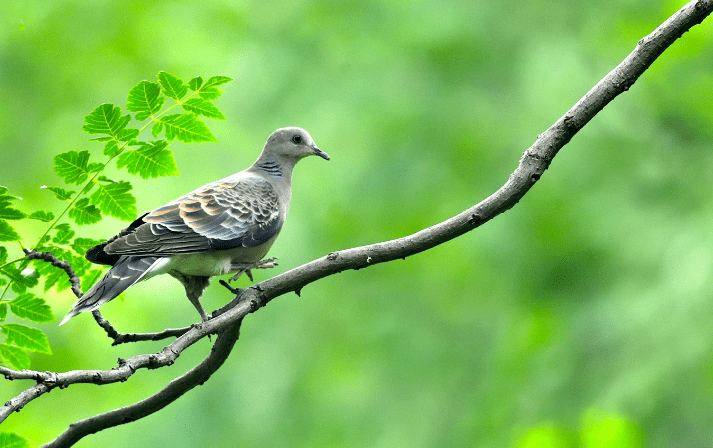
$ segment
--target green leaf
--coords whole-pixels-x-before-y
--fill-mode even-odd
[[[104,275],[104,271],[101,269],[93,269],[87,271],[82,278],[81,285],[83,285],[84,290],[88,289],[98,281]]]
[[[30,448],[29,440],[25,439],[14,433],[0,433],[0,448]],[[28,362],[29,364],[29,357]]]
[[[221,76],[214,76],[209,79],[198,92],[201,97],[209,100],[216,99],[224,92],[216,87],[225,84],[233,80],[229,77]]]
[[[20,348],[3,344],[0,344],[0,360],[9,367],[16,370],[28,369],[30,366],[30,359],[26,352]],[[2,436],[5,434],[0,434],[0,447],[15,446],[24,446],[22,445],[4,445],[2,442]]]
[[[218,119],[225,120],[224,116],[218,108],[209,101],[205,99],[201,98],[191,98],[181,105],[188,112],[192,112],[198,115],[202,115],[208,118]]]
[[[160,110],[166,100],[159,96],[161,92],[161,87],[156,83],[144,80],[130,90],[127,100],[127,110],[137,113],[135,117],[137,121],[143,121]]]
[[[31,351],[48,354],[52,354],[52,352],[46,335],[40,330],[17,324],[5,324],[0,326],[0,330],[7,335],[6,344],[13,345]]]
[[[91,224],[101,221],[102,217],[100,210],[93,205],[90,204],[88,198],[82,198],[74,204],[68,213],[69,218],[74,220],[78,225]]]
[[[120,131],[125,128],[131,119],[130,115],[122,116],[120,107],[109,104],[102,104],[83,119],[87,123],[83,128],[88,134],[107,134],[116,137],[118,137]]]
[[[72,286],[65,271],[41,260],[34,260],[33,263],[38,274],[42,276],[44,280],[44,291],[47,291],[56,285],[59,292]],[[93,265],[82,256],[77,255],[74,250],[67,249],[56,246],[50,244],[41,248],[44,251],[48,251],[54,254],[58,259],[67,261],[73,268],[77,276],[82,277]]]
[[[203,81],[202,77],[198,76],[196,76],[189,81],[188,86],[192,91],[195,91],[199,90],[203,82]]]
[[[163,128],[163,123],[159,120],[157,120],[152,127],[151,131],[153,136],[156,137],[162,132]]]
[[[131,183],[124,181],[120,181],[103,185],[97,182],[97,189],[90,199],[91,203],[99,208],[103,214],[112,216],[116,218],[128,221],[133,221],[136,217],[135,198],[129,192],[132,188]]]
[[[44,292],[49,291],[53,286],[57,285],[57,292],[68,288],[64,285],[71,285],[64,271],[58,268],[49,265],[49,272],[44,275]]]
[[[116,140],[110,140],[105,146],[104,150],[104,154],[108,156],[113,156],[120,149],[118,145],[119,145],[118,141]]]
[[[74,250],[67,250],[64,256],[74,269],[77,276],[81,277],[94,265],[84,258],[84,254],[80,255],[75,254]]]
[[[52,222],[55,218],[54,214],[52,212],[40,211],[36,211],[32,213],[27,217],[30,219],[38,220],[44,222]]]
[[[22,283],[23,280],[21,272],[14,264],[10,264],[0,268],[0,274],[5,276],[9,278],[13,281]]]
[[[19,210],[7,207],[0,206],[0,219],[15,220],[22,219],[26,217],[27,215]]]
[[[0,195],[5,195],[9,191],[8,187],[0,185]]]
[[[61,229],[56,232],[56,236],[51,240],[55,243],[61,245],[65,245],[70,243],[75,234],[74,230],[69,229],[65,230]]]
[[[3,220],[0,220],[0,241],[20,241],[21,239],[20,237],[12,227],[10,224]]]
[[[157,77],[165,95],[179,102],[186,94],[189,88],[183,83],[183,81],[175,76],[163,71],[158,73]]]
[[[225,76],[214,76],[210,78],[209,78],[207,82],[205,83],[204,88],[211,87],[213,87],[231,82],[233,79],[229,77]]]
[[[0,246],[0,264],[4,264],[7,260],[8,253],[6,248],[4,246]]]
[[[104,242],[104,240],[97,240],[89,238],[78,237],[72,242],[71,246],[74,251],[83,257],[87,250]]]
[[[21,198],[14,196],[6,194],[0,194],[0,204],[5,205],[5,206],[10,204],[10,201],[19,200],[21,200]]]
[[[192,113],[186,113],[184,114],[176,114],[163,117],[160,121],[165,128],[165,135],[167,140],[178,140],[186,143],[199,142],[218,142],[205,124]]]
[[[223,91],[215,87],[202,87],[199,92],[199,96],[207,100],[214,100],[218,98],[222,95]]]
[[[172,151],[167,148],[169,142],[162,140],[160,141],[147,143],[135,150],[122,153],[117,162],[117,167],[120,168],[126,166],[129,173],[134,175],[138,174],[145,179],[152,177],[170,176],[179,174]]]
[[[24,268],[20,273],[21,277],[20,283],[27,288],[31,288],[36,286],[39,282],[39,274],[34,269],[28,268]]]
[[[37,250],[39,250],[45,247],[45,246],[51,239],[50,235],[43,235],[37,245]]]
[[[72,191],[65,190],[59,187],[42,186],[41,189],[46,189],[54,193],[56,198],[60,200],[66,201],[71,199],[76,192]]]
[[[17,297],[10,302],[10,310],[18,317],[40,323],[45,322],[51,322],[55,320],[50,307],[46,303],[44,299],[35,296],[31,293],[25,293]]]
[[[71,230],[71,225],[68,223],[62,223],[54,226],[55,231],[56,230],[67,231]]]
[[[4,321],[6,319],[7,315],[7,308],[8,308],[6,303],[0,303],[0,322]]]
[[[121,131],[120,131],[118,136],[118,140],[122,142],[129,142],[133,139],[134,139],[138,136],[140,132],[139,129],[131,128],[126,128]]]
[[[9,278],[12,282],[12,290],[19,294],[25,293],[28,287],[31,288],[37,285],[39,281],[39,274],[31,269],[22,271],[14,265],[7,265],[0,268],[0,274]]]
[[[102,168],[102,164],[92,164],[91,168],[88,164],[89,154],[88,150],[79,152],[73,150],[68,152],[60,154],[54,157],[55,172],[61,177],[64,178],[66,183],[71,184],[75,183],[79,185],[85,181],[90,173]]]
[[[21,272],[15,264],[9,264],[4,266],[0,267],[0,275],[3,275],[16,282],[22,282],[23,278]]]

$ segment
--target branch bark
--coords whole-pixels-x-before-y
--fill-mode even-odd
[[[162,409],[193,388],[202,384],[209,379],[211,375],[221,367],[230,354],[235,343],[239,337],[240,324],[243,320],[239,320],[224,327],[218,335],[209,355],[195,367],[188,372],[172,381],[163,389],[157,393],[145,399],[131,405],[89,418],[73,424],[63,434],[43,447],[50,448],[70,447],[87,435],[92,434],[107,428],[129,423],[149,415]]]
[[[209,321],[192,327],[162,351],[156,354],[135,356],[118,367],[107,371],[85,370],[61,373],[15,372],[14,378],[34,379],[38,383],[4,405],[0,410],[0,420],[55,387],[65,387],[75,383],[90,382],[98,384],[125,380],[140,368],[154,368],[170,364],[185,349],[210,333],[219,335],[209,356],[185,375],[175,380],[156,394],[135,404],[72,424],[68,430],[46,446],[50,447],[70,446],[86,435],[141,418],[159,410],[192,388],[208,379],[224,362],[238,337],[240,324],[246,315],[257,310],[276,297],[292,291],[299,293],[304,286],[327,276],[350,269],[358,270],[376,264],[403,258],[425,251],[477,228],[515,205],[541,177],[561,148],[604,107],[621,93],[625,92],[672,43],[692,27],[704,20],[713,10],[713,0],[695,0],[688,3],[647,36],[640,40],[633,51],[598,83],[564,115],[535,140],[533,145],[524,152],[517,168],[502,187],[483,201],[447,220],[409,236],[385,242],[335,252],[246,289]],[[8,376],[7,369],[0,372]]]

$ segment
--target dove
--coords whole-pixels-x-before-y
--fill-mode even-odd
[[[250,269],[275,267],[275,258],[264,259],[281,230],[290,206],[292,173],[296,162],[312,154],[329,161],[329,156],[316,146],[310,134],[302,128],[288,127],[276,130],[268,139],[258,159],[249,168],[225,178],[203,186],[138,218],[116,236],[88,250],[85,256],[89,262],[113,266],[104,276],[78,299],[60,325],[82,312],[95,310],[138,282],[163,274],[171,275],[183,284],[188,299],[198,311],[203,322],[209,319],[199,300],[212,277],[237,272],[232,281],[245,272],[252,278]]]

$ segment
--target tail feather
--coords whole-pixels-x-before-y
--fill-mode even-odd
[[[142,279],[150,272],[164,259],[161,257],[149,257],[121,256],[116,263],[101,280],[94,284],[86,293],[81,296],[73,306],[71,310],[59,325],[62,325],[75,316],[86,311],[93,311],[116,297],[125,290]]]

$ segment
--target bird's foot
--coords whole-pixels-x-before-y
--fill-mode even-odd
[[[237,271],[237,273],[228,280],[230,281],[234,281],[238,279],[244,272],[252,282],[253,280],[251,269],[267,269],[276,267],[279,263],[276,263],[277,257],[273,257],[250,263],[235,263],[231,264],[231,271]],[[221,279],[221,285],[223,282]]]
[[[218,282],[230,291],[231,293],[236,294],[236,295],[241,293],[242,289],[240,288],[234,288],[229,285],[225,280],[221,279]]]

